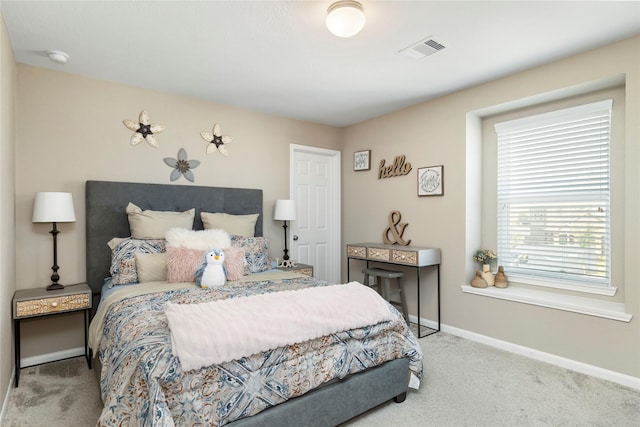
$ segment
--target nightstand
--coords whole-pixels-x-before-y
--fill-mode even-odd
[[[90,370],[91,368],[91,361],[88,348],[88,335],[89,313],[92,306],[92,292],[88,285],[84,283],[67,286],[63,289],[47,291],[45,287],[34,289],[17,290],[14,295],[13,300],[14,339],[16,372],[14,386],[18,387],[20,368],[20,321],[28,318],[41,317],[79,311],[84,311],[84,333],[85,355]]]
[[[296,263],[294,267],[276,267],[279,269],[283,271],[290,272],[294,272],[305,275],[311,277],[313,277],[313,266],[311,265],[304,264],[300,263]]]

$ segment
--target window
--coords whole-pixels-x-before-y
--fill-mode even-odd
[[[510,276],[526,283],[538,284],[549,281],[571,285],[610,286],[610,132],[612,99],[495,124],[498,142],[497,177],[497,243],[500,262]]]

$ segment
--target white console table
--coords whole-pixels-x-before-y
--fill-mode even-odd
[[[416,268],[417,290],[417,307],[418,329],[418,339],[427,336],[440,330],[440,272],[441,252],[439,248],[433,248],[370,243],[347,244],[347,280],[350,281],[350,260],[354,259],[366,261],[368,269],[370,262],[374,262],[407,266]],[[437,297],[438,325],[435,331],[421,336],[420,311],[420,269],[424,267],[429,267],[436,266],[437,270]]]

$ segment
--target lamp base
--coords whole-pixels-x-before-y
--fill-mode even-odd
[[[56,283],[52,283],[45,289],[48,291],[62,289],[64,289],[64,286],[60,284]]]
[[[287,222],[288,221],[284,220],[283,229],[284,227],[284,249],[283,260],[287,261],[289,258],[287,246]]]

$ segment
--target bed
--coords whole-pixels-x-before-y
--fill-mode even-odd
[[[253,228],[256,239],[263,234],[263,190],[97,181],[86,181],[86,211],[87,281],[93,292],[94,300],[91,327],[93,363],[100,382],[104,409],[98,425],[128,425],[153,426],[191,425],[266,426],[274,425],[325,426],[337,425],[391,399],[403,402],[410,382],[416,388],[422,376],[422,355],[419,344],[398,311],[388,304],[389,320],[334,333],[193,369],[182,369],[181,359],[176,355],[177,343],[167,307],[195,308],[207,304],[236,303],[298,292],[318,292],[347,287],[329,284],[299,274],[274,271],[256,272],[227,283],[223,288],[202,289],[192,282],[139,281],[131,285],[104,287],[111,284],[112,250],[107,244],[114,238],[131,236],[132,232],[126,210],[131,201],[141,210],[183,212],[194,209],[193,229],[207,228],[200,217],[200,212],[223,213],[240,217],[258,214]]]

